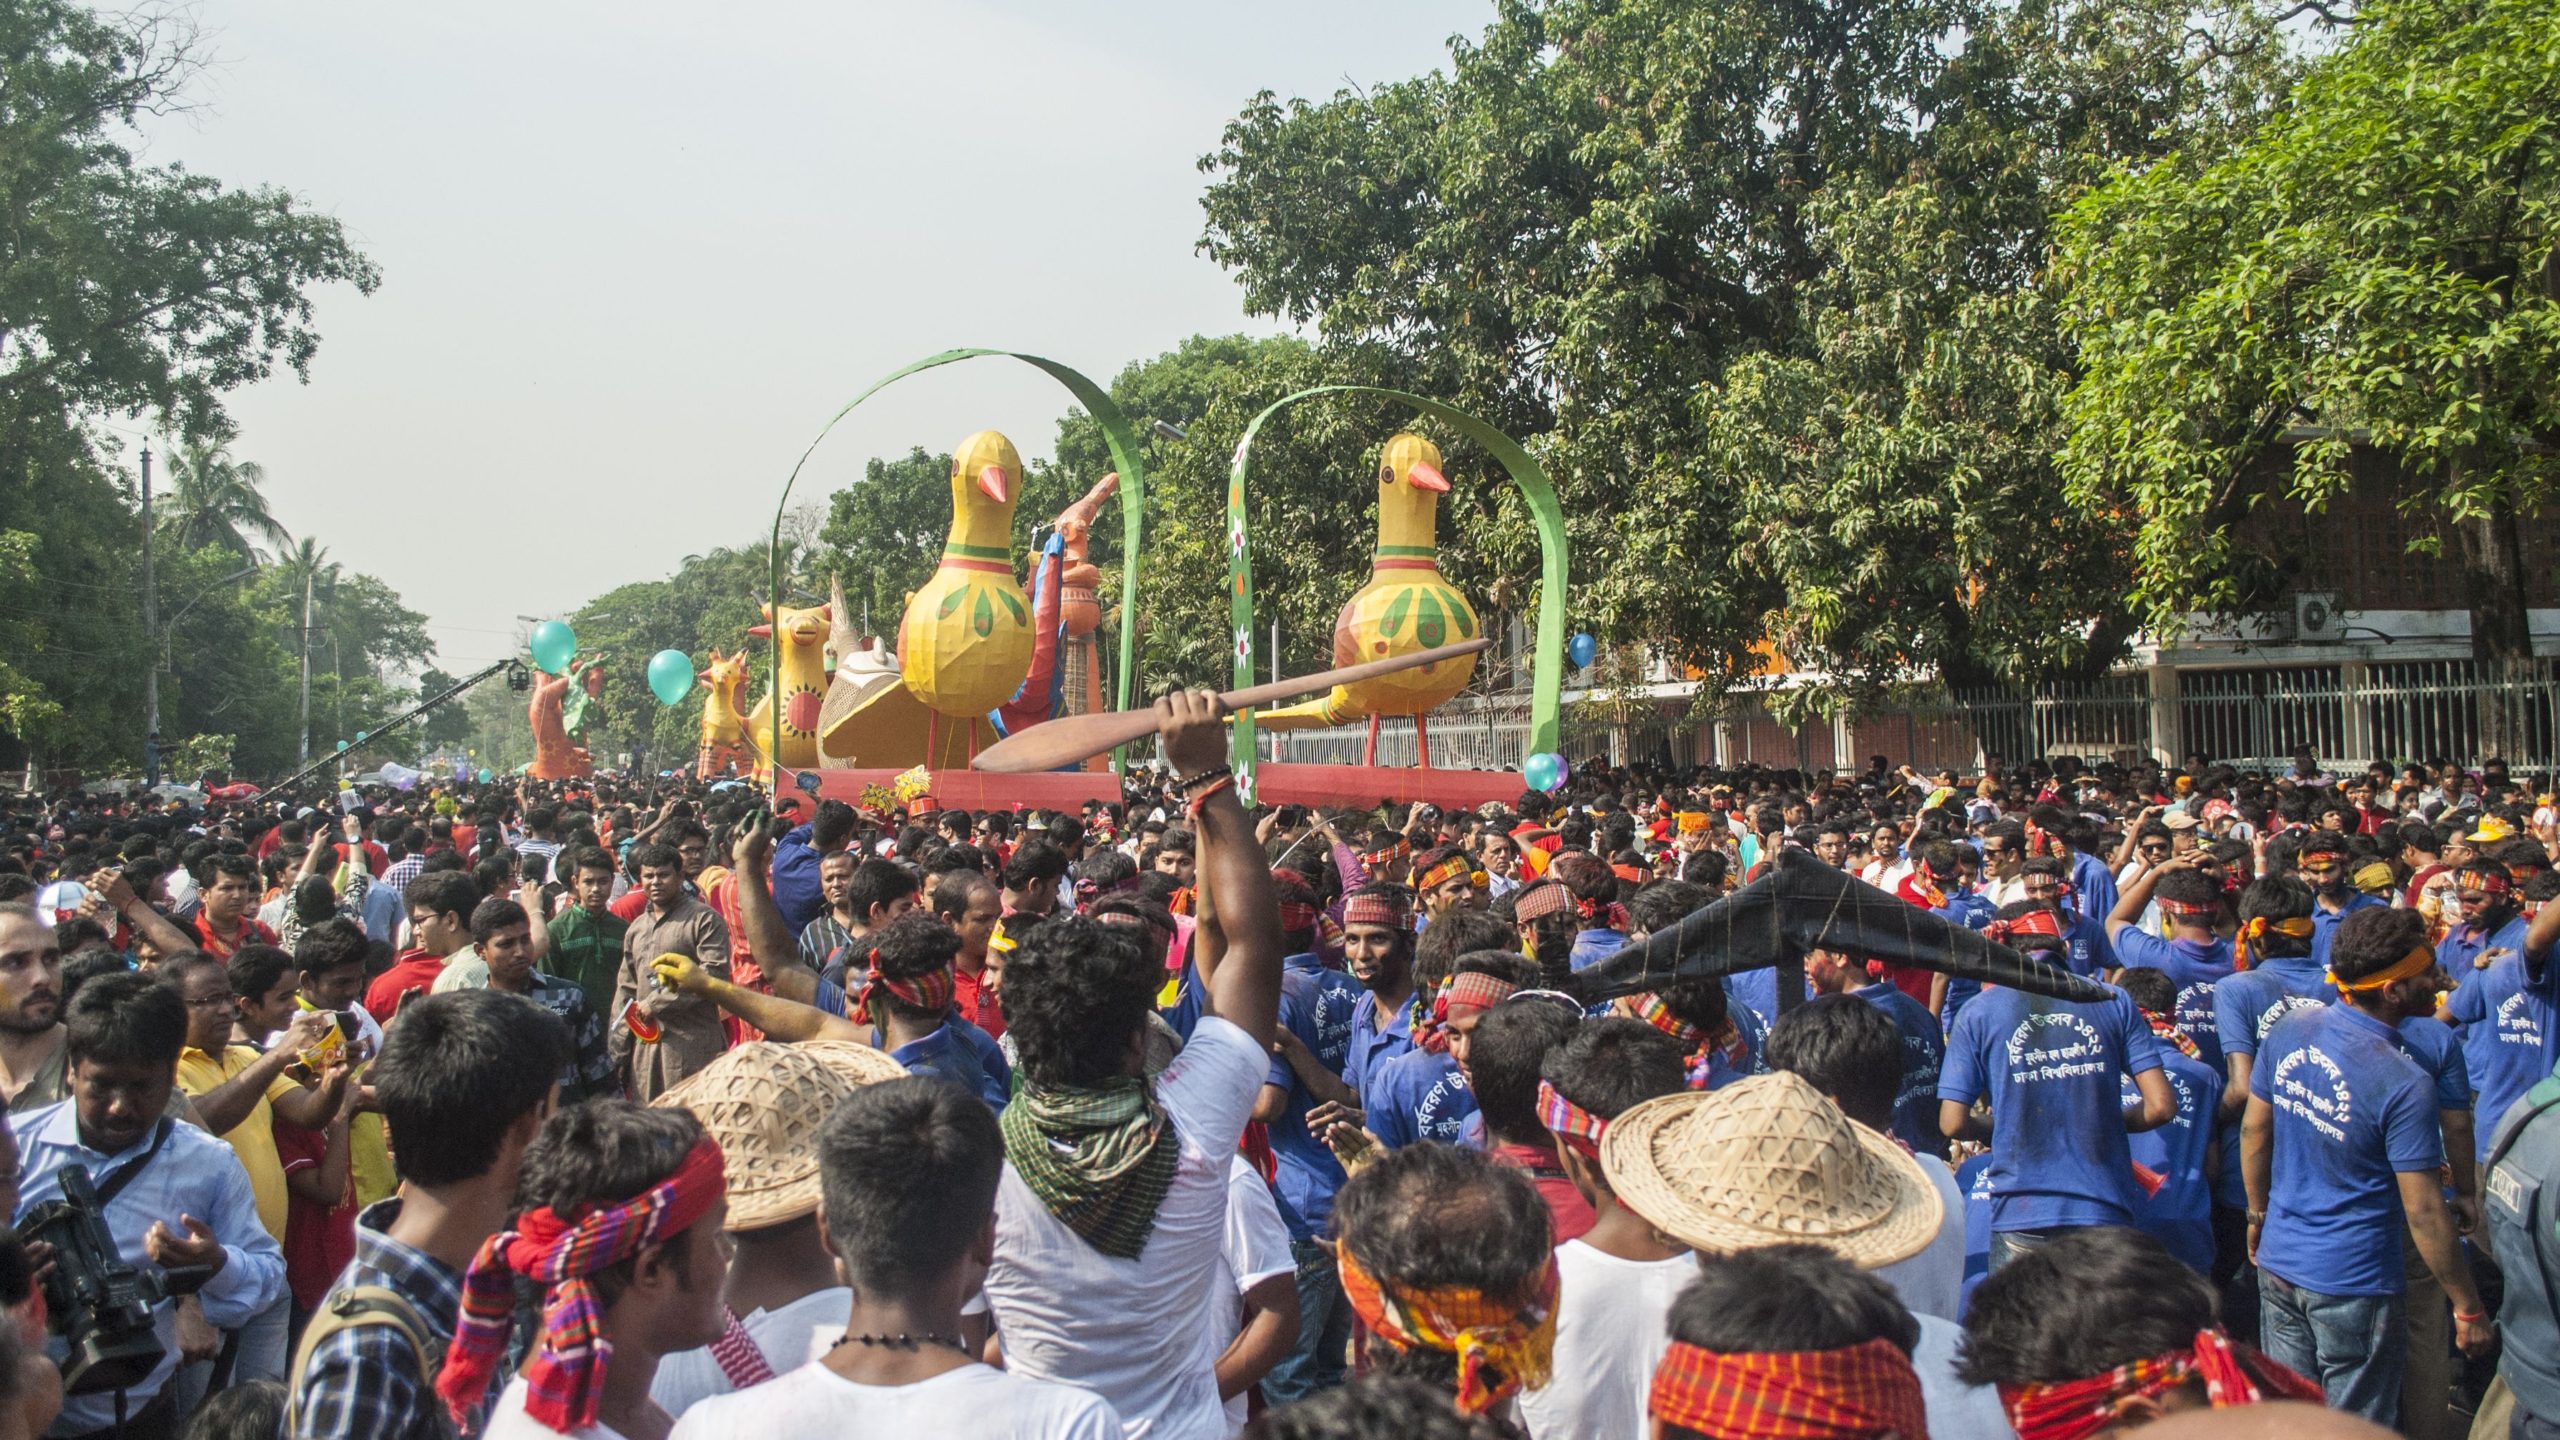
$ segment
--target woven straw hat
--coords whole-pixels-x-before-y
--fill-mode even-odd
[[[1786,1242],[1818,1244],[1867,1269],[1917,1255],[1940,1233],[1944,1204],[1920,1164],[1889,1137],[1857,1124],[1799,1075],[1782,1072],[1747,1078],[1713,1092],[1684,1092],[1644,1101],[1610,1121],[1600,1149],[1604,1172],[1616,1196],[1659,1229],[1704,1253],[1721,1253]]]
[[[820,1200],[817,1131],[838,1104],[860,1086],[905,1075],[905,1068],[881,1050],[844,1040],[789,1044],[758,1040],[734,1047],[655,1099],[654,1106],[688,1108],[723,1149],[727,1168],[728,1230],[753,1230],[813,1214]]]

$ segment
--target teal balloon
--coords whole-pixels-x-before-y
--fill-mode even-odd
[[[355,742],[359,744],[365,743],[369,738],[369,732],[363,731],[359,731],[355,738]]]
[[[1588,668],[1596,658],[1597,644],[1595,637],[1585,631],[1572,636],[1567,647],[1568,656],[1575,668]]]
[[[1543,793],[1551,793],[1561,787],[1570,776],[1569,765],[1562,755],[1552,752],[1540,752],[1530,756],[1524,767],[1523,778],[1530,787]]]
[[[349,747],[348,742],[341,740],[335,743],[337,752],[345,752]]]
[[[671,648],[655,653],[648,662],[646,672],[649,689],[662,704],[671,706],[680,703],[691,693],[696,680],[696,671],[688,655],[682,651]]]
[[[570,626],[563,621],[551,620],[536,625],[529,636],[529,648],[536,667],[556,677],[565,673],[576,652],[576,638]]]
[[[476,777],[479,783],[485,784],[490,782],[493,778],[493,770],[484,767],[478,770]]]

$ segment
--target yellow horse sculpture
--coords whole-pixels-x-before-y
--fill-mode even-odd
[[[741,710],[746,695],[748,652],[743,648],[734,655],[724,655],[715,648],[699,677],[705,688],[696,771],[698,777],[711,778],[733,768],[741,772],[752,770],[756,755],[747,742],[745,717]]]
[[[825,652],[831,614],[829,606],[777,611],[772,604],[760,607],[768,623],[750,628],[749,635],[779,638],[780,660],[773,682],[746,721],[747,739],[755,748],[764,768],[816,769],[819,764],[819,724],[829,678]],[[779,756],[774,753],[774,716],[778,705],[781,724]]]

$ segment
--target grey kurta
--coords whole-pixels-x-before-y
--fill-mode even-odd
[[[706,972],[725,980],[730,970],[728,926],[715,909],[689,894],[663,915],[649,907],[631,922],[625,934],[609,1024],[610,1048],[617,1069],[627,1075],[630,1098],[645,1103],[715,1059],[727,1047],[722,1012],[709,1000],[659,988],[649,966],[659,956],[672,953],[692,956]],[[655,1019],[664,1033],[657,1043],[641,1043],[621,1018],[627,1004],[637,997],[643,1012]]]

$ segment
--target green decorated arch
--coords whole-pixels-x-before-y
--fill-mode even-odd
[[[1257,414],[1245,429],[1232,459],[1228,498],[1233,684],[1240,689],[1254,684],[1254,597],[1246,493],[1251,451],[1261,427],[1279,411],[1313,397],[1336,394],[1373,395],[1397,401],[1446,424],[1493,455],[1520,490],[1538,535],[1542,564],[1533,670],[1530,752],[1552,751],[1558,742],[1569,558],[1563,515],[1549,476],[1525,449],[1498,428],[1448,404],[1408,392],[1368,385],[1337,384],[1311,387],[1280,398]],[[1238,712],[1233,723],[1233,768],[1249,796],[1256,759],[1254,718],[1250,712]]]
[[[1046,373],[1063,385],[1100,425],[1121,483],[1116,497],[1123,519],[1121,614],[1115,707],[1130,708],[1135,671],[1135,624],[1145,503],[1145,479],[1139,444],[1127,416],[1104,389],[1079,372],[1056,361],[1026,353],[984,348],[961,348],[941,352],[897,369],[871,384],[834,413],[796,460],[776,507],[769,550],[771,592],[778,600],[784,591],[779,536],[792,492],[803,467],[837,424],[876,393],[909,376],[963,360],[992,356],[1016,359]],[[772,754],[781,754],[781,716],[779,704],[773,707]],[[769,648],[769,665],[779,674],[781,642],[778,625]],[[1114,751],[1115,771],[1125,768],[1125,751]],[[783,782],[782,767],[775,766],[777,794]]]

